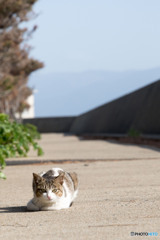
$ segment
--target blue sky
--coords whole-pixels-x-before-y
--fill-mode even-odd
[[[35,4],[34,11],[40,15],[33,21],[28,24],[32,25],[37,24],[38,28],[30,41],[30,45],[34,47],[30,55],[45,62],[45,67],[42,71],[43,73],[62,72],[80,72],[90,70],[104,70],[119,71],[149,69],[160,66],[160,25],[160,0],[78,0],[40,0]]]

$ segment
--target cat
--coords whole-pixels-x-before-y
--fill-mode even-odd
[[[27,205],[27,209],[31,211],[48,210],[57,210],[69,208],[72,204],[77,195],[78,191],[78,181],[77,174],[75,173],[68,173],[62,169],[60,168],[53,168],[47,172],[43,172],[39,174],[33,173],[33,191],[34,195],[33,199],[30,200]]]

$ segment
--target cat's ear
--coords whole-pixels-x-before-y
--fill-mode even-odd
[[[38,182],[42,181],[42,177],[35,173],[33,173],[33,179],[35,183],[40,183]]]
[[[60,175],[56,177],[56,181],[62,185],[64,180],[64,176],[65,174],[66,173],[62,172],[59,174]]]

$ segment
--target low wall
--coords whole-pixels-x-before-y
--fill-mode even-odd
[[[138,131],[142,134],[156,135],[160,135],[160,79],[158,81],[138,90],[124,96],[90,111],[84,114],[80,115],[76,117],[58,117],[44,118],[26,119],[22,122],[27,123],[31,123],[37,126],[38,130],[42,133],[57,132],[76,134],[113,134],[126,134],[132,129]]]
[[[71,134],[105,134],[103,133],[112,134],[127,134],[131,128],[138,131],[143,134],[160,134],[160,79],[158,81],[138,90],[131,93],[99,107],[77,117],[73,123],[70,130]]]
[[[70,131],[70,128],[73,122],[76,118],[77,117],[48,117],[46,118],[39,118],[27,119],[23,119],[23,123],[30,123],[36,126],[37,127],[39,132],[42,133],[47,133],[54,132],[61,133],[59,132],[66,133]]]

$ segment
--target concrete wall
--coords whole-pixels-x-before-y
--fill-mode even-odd
[[[24,119],[23,122],[26,123],[31,123],[37,126],[38,130],[42,133],[59,132],[77,134],[126,134],[132,128],[144,134],[160,134],[160,79],[158,81],[143,88],[131,93],[97,108],[90,111],[77,117],[58,117],[44,118]]]
[[[24,118],[23,123],[30,123],[35,125],[36,126],[37,126],[39,132],[41,133],[58,132],[56,133],[61,132],[66,133],[70,131],[70,128],[72,124],[76,117],[50,117],[48,118],[41,118],[25,119]]]
[[[75,119],[71,127],[70,131],[71,133],[82,134],[90,133],[94,134],[101,133],[109,133],[113,134],[116,133],[123,134],[128,132],[130,128],[135,128],[133,129],[138,130],[142,133],[147,134],[160,134],[160,79],[158,81],[132,93],[124,96],[120,98],[86,113],[81,115]]]

